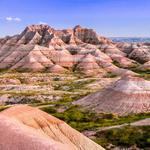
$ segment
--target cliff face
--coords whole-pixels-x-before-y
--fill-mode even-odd
[[[27,106],[17,106],[10,108],[0,113],[0,134],[1,132],[0,141],[0,148],[1,150],[5,150],[9,149],[14,150],[18,149],[21,150],[25,150],[29,149],[36,150],[90,150],[103,150],[103,148],[92,141],[77,131],[73,129],[68,125],[62,121],[39,110],[38,109]]]
[[[112,43],[111,40],[108,39],[104,37],[98,36],[98,34],[94,31],[91,29],[83,28],[80,26],[76,26],[76,27],[72,29],[60,30],[55,30],[55,29],[50,27],[47,25],[32,25],[27,27],[26,27],[24,31],[19,35],[16,35],[12,37],[7,37],[3,39],[0,39],[0,45],[6,44],[10,45],[13,44],[17,45],[22,44],[28,45],[26,44],[36,44],[47,47],[52,43],[55,45],[59,45],[74,44],[87,43],[95,45],[102,44],[108,44]]]

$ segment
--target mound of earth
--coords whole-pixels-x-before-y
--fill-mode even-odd
[[[114,83],[112,83],[109,87],[105,88],[101,91],[87,96],[74,102],[74,104],[79,105],[81,105],[91,110],[101,113],[111,113],[121,115],[126,115],[134,113],[150,112],[150,82],[138,77],[134,77],[129,75],[123,77]]]
[[[103,150],[103,148],[92,141],[77,131],[72,128],[68,125],[62,121],[50,115],[35,108],[29,107],[30,106],[25,106],[21,105],[23,106],[15,106],[4,111],[0,113],[0,149],[3,150],[37,150]]]

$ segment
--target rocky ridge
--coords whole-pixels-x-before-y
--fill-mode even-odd
[[[30,71],[45,71],[55,73],[77,72],[81,72],[87,75],[103,75],[107,72],[110,72],[114,74],[121,75],[127,72],[132,74],[134,73],[128,69],[132,67],[136,67],[140,63],[145,63],[150,60],[149,53],[149,46],[145,44],[139,44],[115,43],[107,38],[98,35],[94,30],[81,27],[82,26],[77,26],[72,29],[58,30],[54,29],[47,25],[32,25],[27,27],[21,34],[10,37],[7,37],[0,39],[0,69],[5,70]],[[118,66],[115,62],[117,62]]]

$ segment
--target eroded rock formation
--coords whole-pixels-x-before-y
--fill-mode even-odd
[[[103,150],[103,148],[86,137],[77,131],[72,128],[64,122],[37,109],[38,108],[34,108],[27,106],[22,106],[15,106],[4,111],[0,113],[0,149],[3,150],[37,150]]]
[[[123,77],[114,83],[112,84],[107,88],[105,88],[101,91],[87,96],[75,102],[74,103],[74,104],[81,105],[91,110],[101,113],[112,113],[120,115],[126,115],[134,113],[150,112],[150,82],[138,77],[133,77],[129,75]]]
[[[67,70],[70,71],[77,71],[82,70],[82,73],[89,75],[103,75],[107,72],[111,72],[115,74],[122,74],[128,70],[124,69],[131,67],[138,63],[133,60],[144,62],[149,59],[147,54],[147,59],[143,54],[142,58],[141,55],[140,50],[136,51],[135,47],[128,45],[115,44],[110,40],[104,37],[100,36],[94,31],[92,29],[82,28],[81,26],[77,26],[72,29],[61,30],[57,30],[46,25],[32,25],[27,27],[21,34],[10,37],[6,37],[0,40],[0,69],[7,69],[23,71],[47,71],[57,73],[55,72],[61,73]],[[116,60],[120,65],[120,67],[116,66],[117,65],[112,63]],[[106,66],[113,66],[109,70]],[[91,60],[92,59],[94,60],[92,65]],[[125,49],[131,49],[128,51]],[[133,58],[134,60],[129,59]]]

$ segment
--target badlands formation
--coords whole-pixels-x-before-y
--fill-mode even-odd
[[[4,111],[0,113],[0,149],[3,150],[103,150],[103,148],[86,137],[77,131],[72,128],[68,125],[62,121],[46,113],[41,111],[36,108],[34,108],[27,106],[22,106],[24,105],[20,106],[15,106]]]
[[[36,100],[40,102],[47,102],[62,99],[62,96],[52,95],[56,90],[60,93],[69,92],[72,94],[81,95],[75,91],[77,87],[72,79],[77,78],[76,80],[86,77],[96,77],[105,82],[105,78],[120,76],[127,76],[129,77],[124,77],[108,88],[104,89],[104,90],[77,101],[77,104],[81,104],[99,111],[110,112],[120,114],[124,114],[145,112],[149,111],[149,82],[143,79],[130,77],[137,75],[141,71],[149,71],[150,65],[150,43],[116,43],[107,38],[98,35],[94,30],[80,27],[82,26],[77,26],[72,29],[57,30],[47,25],[32,25],[25,28],[25,30],[19,35],[5,37],[0,39],[0,67],[1,71],[9,70],[16,71],[20,71],[26,74],[12,74],[10,79],[10,75],[0,75],[0,95],[0,104],[32,103]],[[62,74],[69,77],[71,73],[73,76],[69,83],[67,78],[60,81],[66,80],[64,84],[56,86],[57,82],[53,81],[56,79],[51,80],[48,73],[57,74]],[[92,90],[88,84],[88,90],[85,95]],[[40,74],[31,74],[34,72],[42,73]],[[98,82],[94,85],[98,86]],[[8,83],[8,87],[4,85]]]
[[[0,67],[1,71],[9,70],[16,71],[20,71],[27,74],[12,74],[12,76],[6,74],[6,78],[2,73],[0,76],[0,91],[0,104],[32,103],[36,101],[43,102],[49,102],[62,99],[61,92],[64,96],[68,92],[67,94],[78,95],[84,95],[91,93],[92,89],[85,87],[84,92],[75,91],[78,87],[73,79],[79,80],[85,77],[96,77],[103,81],[107,78],[119,76],[123,76],[121,79],[111,86],[101,91],[73,103],[82,105],[99,112],[116,113],[122,115],[132,113],[140,113],[149,111],[149,82],[139,78],[132,77],[143,71],[149,71],[150,65],[150,43],[117,43],[113,42],[107,38],[98,35],[94,30],[80,27],[82,26],[77,26],[72,29],[57,30],[47,25],[32,25],[27,27],[21,34],[10,37],[0,38]],[[69,83],[67,77],[65,82],[62,86],[53,80],[49,79],[49,73],[56,74],[62,74],[69,77],[71,73],[73,76]],[[51,94],[56,92],[60,96],[54,95]],[[40,74],[31,74],[34,72],[42,73]],[[83,88],[83,84],[81,84],[81,91]],[[61,79],[62,83],[65,79]],[[8,83],[8,87],[4,85]],[[98,86],[98,83],[94,85]],[[27,76],[28,79],[24,78]],[[85,84],[89,82],[85,82]]]
[[[27,27],[20,35],[9,36],[0,39],[0,112],[0,142],[0,150],[51,150],[102,150],[101,145],[107,149],[117,148],[129,142],[128,147],[132,146],[136,146],[135,143],[130,144],[133,138],[129,139],[124,138],[124,133],[119,132],[119,138],[113,143],[113,138],[117,137],[112,127],[119,124],[119,129],[123,124],[131,121],[134,127],[134,120],[136,125],[149,125],[150,99],[150,69],[150,43],[131,43],[113,42],[109,39],[98,35],[94,30],[77,26],[72,29],[58,30],[46,25],[32,25]],[[101,127],[108,127],[112,134],[108,135],[102,131],[102,133],[98,134]],[[96,142],[95,143],[74,129],[76,129],[80,131]],[[17,104],[27,104],[26,106],[13,106]],[[142,137],[149,144],[149,138]],[[29,104],[37,108],[28,107]],[[126,134],[130,131],[124,129]],[[1,111],[10,106],[11,108]],[[68,125],[62,121],[67,121]],[[146,120],[139,121],[141,118]],[[123,135],[122,139],[120,134]],[[56,117],[47,114],[51,114]],[[54,117],[60,118],[60,120]]]
[[[135,113],[139,113],[148,112],[150,111],[150,81],[147,81],[141,78],[137,77],[127,76],[125,76],[123,77],[114,83],[113,83],[106,88],[93,94],[87,96],[75,102],[74,103],[74,104],[81,105],[91,110],[101,113],[101,112],[106,113],[111,113],[119,115],[127,115]]]
[[[135,67],[139,67],[143,68],[143,64],[145,69],[149,69],[150,54],[149,49],[149,45],[145,43],[141,44],[115,43],[105,37],[99,36],[96,32],[91,29],[83,28],[81,26],[77,26],[72,29],[61,30],[57,30],[46,25],[32,25],[27,27],[21,34],[10,37],[0,38],[0,69],[5,70],[10,69],[8,70],[31,71],[43,71],[55,73],[77,72],[81,72],[87,75],[103,75],[107,73],[107,72],[119,75],[121,75],[125,73],[134,74],[133,72],[128,69]]]

